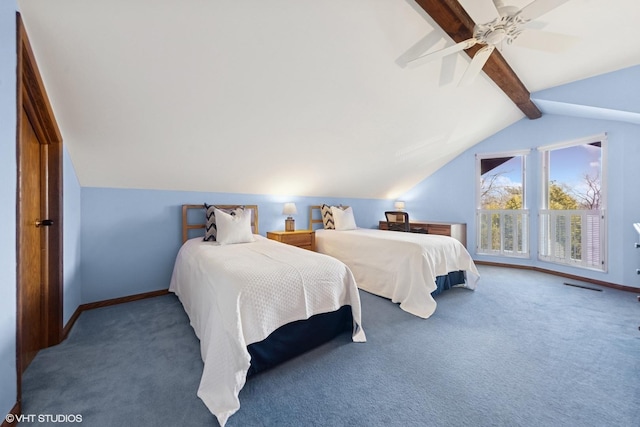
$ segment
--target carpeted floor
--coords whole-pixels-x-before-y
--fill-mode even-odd
[[[640,426],[640,307],[635,294],[584,284],[602,292],[562,285],[567,279],[530,271],[480,266],[481,279],[478,290],[454,289],[437,296],[437,312],[427,321],[406,313],[389,301],[361,291],[364,327],[369,342],[361,344],[352,343],[348,334],[280,366],[251,378],[240,394],[241,409],[229,419],[228,426]],[[170,295],[88,311],[81,315],[66,342],[40,352],[23,377],[23,414],[79,414],[84,426],[218,426],[216,421],[196,395],[202,368],[198,343],[177,297]]]

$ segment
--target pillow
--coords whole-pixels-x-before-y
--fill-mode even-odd
[[[254,240],[251,227],[251,211],[240,208],[236,209],[230,214],[216,208],[214,208],[214,212],[216,219],[216,226],[217,230],[216,237],[216,241],[222,245],[231,244],[253,242]]]
[[[325,204],[321,204],[321,215],[323,223],[324,229],[335,229],[334,221],[332,213],[331,207]]]
[[[334,224],[336,230],[352,230],[357,229],[354,216],[353,211],[351,207],[344,209],[338,207],[332,206],[331,209],[333,216]]]
[[[203,240],[206,241],[216,241],[216,228],[215,215],[214,211],[215,207],[211,205],[204,203],[206,211],[206,215],[205,234]]]
[[[214,205],[209,205],[204,202],[204,206],[206,210],[206,219],[204,241],[216,241],[217,230],[215,214],[215,209],[217,209],[228,214],[235,215],[235,211],[238,209],[244,210],[244,206],[237,208],[220,208]]]

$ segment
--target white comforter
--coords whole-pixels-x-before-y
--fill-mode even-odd
[[[399,232],[371,229],[358,229],[349,231],[316,230],[316,248],[318,252],[333,256],[348,265],[355,277],[359,288],[399,303],[402,309],[419,317],[427,318],[433,314],[436,308],[436,302],[430,294],[436,289],[435,278],[453,271],[464,270],[466,278],[465,288],[475,289],[479,278],[479,274],[471,257],[459,240],[446,236]]]
[[[359,295],[352,273],[344,264],[333,258],[270,240],[256,234],[255,242],[220,246],[215,242],[203,242],[201,237],[188,240],[178,252],[169,290],[178,296],[201,343],[201,356],[205,363],[198,394],[223,427],[227,419],[240,408],[238,396],[245,382],[251,360],[246,345],[261,341],[279,327],[293,321],[306,319],[313,315],[334,311],[345,305],[351,305],[354,322],[353,341],[362,342],[367,341],[361,325],[361,311]]]

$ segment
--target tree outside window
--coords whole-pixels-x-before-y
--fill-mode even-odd
[[[602,174],[603,158],[602,141],[591,142],[580,141],[546,149],[542,149],[546,183],[544,190],[545,197],[543,201],[544,208],[541,212],[541,246],[540,259],[592,268],[604,269],[604,242],[606,238],[603,223],[604,216]]]
[[[525,155],[520,153],[510,155],[481,157],[478,162],[480,178],[479,187],[478,234],[478,253],[498,254],[502,256],[516,256],[520,257],[528,255],[528,215],[524,207],[525,194],[524,176],[525,168]]]

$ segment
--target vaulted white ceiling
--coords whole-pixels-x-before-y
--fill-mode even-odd
[[[524,116],[484,74],[469,87],[456,86],[470,59],[464,53],[413,69],[403,67],[401,59],[414,47],[436,40],[432,50],[454,43],[412,0],[276,0],[20,0],[19,5],[61,132],[82,186],[345,197],[392,198],[411,188],[463,151]],[[637,0],[572,0],[540,18],[546,25],[544,30],[576,36],[576,45],[559,55],[511,45],[502,47],[503,55],[531,92],[639,64],[640,4]],[[459,0],[476,23],[493,20],[491,0]],[[507,0],[508,4],[523,7],[530,0]]]

